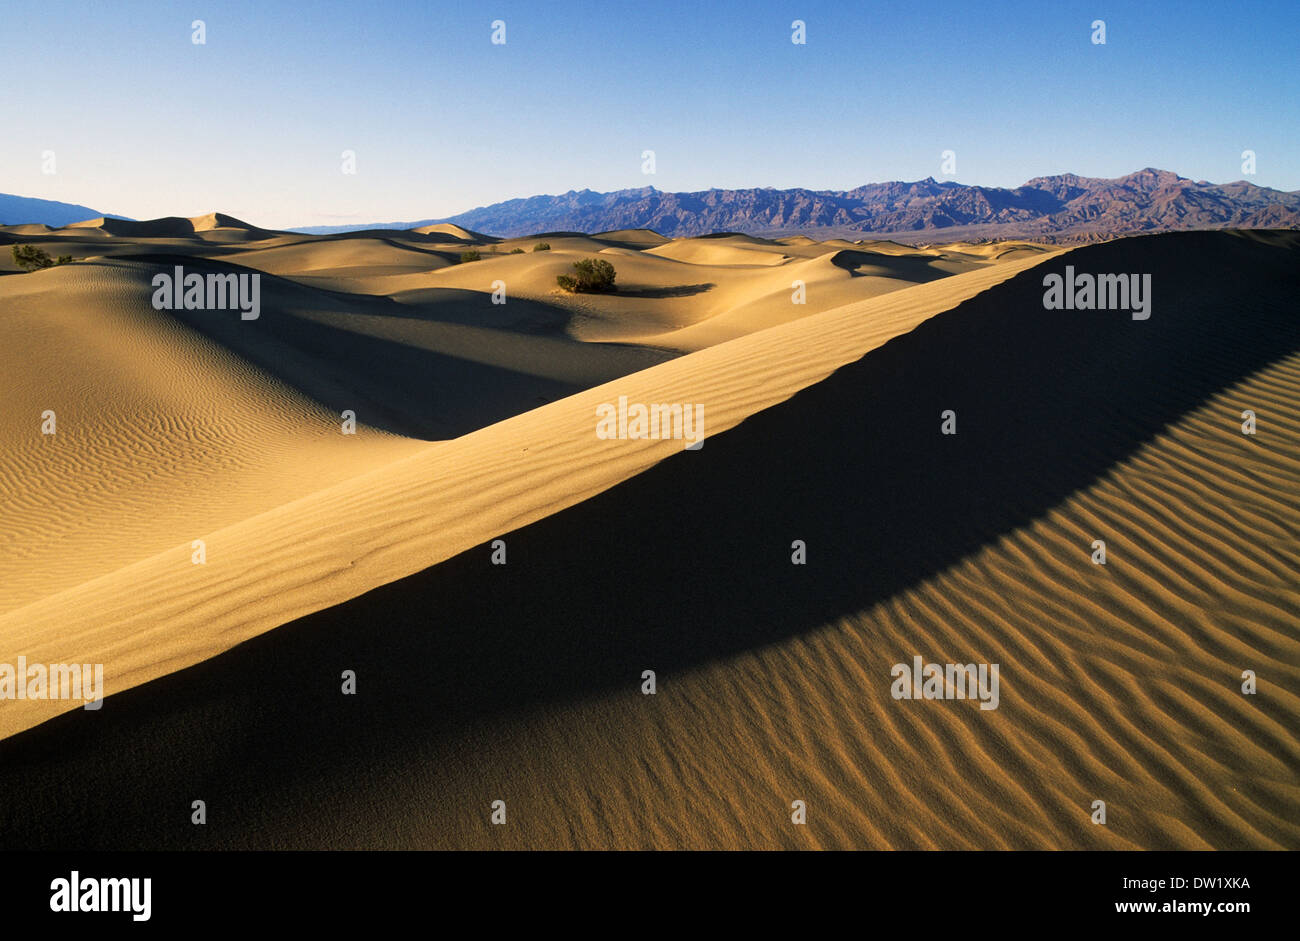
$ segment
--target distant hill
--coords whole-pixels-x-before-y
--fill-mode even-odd
[[[944,238],[1009,237],[1048,240],[1085,238],[1089,235],[1218,228],[1300,228],[1300,195],[1238,182],[1218,184],[1187,179],[1169,171],[1147,168],[1117,179],[1088,178],[1070,174],[1035,178],[1012,190],[933,180],[868,184],[846,191],[751,189],[669,193],[650,187],[602,193],[587,190],[510,200],[442,219],[380,225],[315,227],[294,230],[321,234],[373,228],[410,228],[445,222],[503,238],[553,231],[595,232],[646,227],[671,238],[734,231],[757,235],[811,234],[820,237],[907,236],[908,240]]]
[[[0,225],[44,224],[53,227],[60,227],[106,215],[102,211],[79,205],[0,193]],[[125,218],[120,216],[110,216],[110,218]]]

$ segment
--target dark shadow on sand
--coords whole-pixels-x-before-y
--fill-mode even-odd
[[[616,292],[618,296],[632,298],[647,298],[660,299],[692,296],[707,292],[717,285],[707,282],[697,284],[657,287],[635,287],[631,288],[620,286]]]
[[[451,439],[611,379],[663,362],[675,354],[631,344],[584,344],[565,335],[571,313],[540,302],[521,299],[506,305],[493,305],[489,293],[447,288],[429,289],[433,304],[400,303],[388,297],[349,293],[302,283],[221,260],[161,253],[118,257],[159,266],[164,274],[179,264],[188,273],[260,274],[260,316],[245,322],[237,310],[175,310],[170,315],[337,413],[352,409],[359,422],[397,434],[428,440]],[[569,361],[568,373],[539,347],[536,373],[439,350],[438,324],[465,326],[513,334],[546,337],[572,345],[581,355]],[[409,343],[311,319],[316,312],[331,315],[339,325],[361,315],[427,323],[427,328],[408,324]],[[491,343],[483,342],[483,351],[490,357]]]

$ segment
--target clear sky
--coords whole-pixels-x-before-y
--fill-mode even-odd
[[[941,176],[941,152],[953,149],[959,182],[1013,187],[1035,176],[1064,172],[1112,178],[1149,165],[1216,182],[1242,179],[1288,191],[1300,188],[1300,2],[916,2],[787,0],[447,2],[220,0],[26,3],[0,3],[1,103],[0,192],[65,201],[138,218],[223,211],[265,226],[404,221],[444,216],[509,198],[587,188],[601,191],[650,185],[667,191],[759,186],[845,189],[868,182]],[[1241,152],[1257,153],[1257,175],[1242,174]],[[492,20],[506,21],[505,45],[491,44]],[[1106,21],[1106,45],[1090,41],[1095,18]],[[806,45],[790,42],[795,19],[806,22]],[[206,23],[206,45],[190,41],[195,18]],[[642,151],[655,150],[655,175],[642,173]],[[341,172],[345,149],[356,154],[356,174]],[[44,152],[54,151],[54,174],[42,173]]]

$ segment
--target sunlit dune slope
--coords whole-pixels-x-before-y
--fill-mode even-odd
[[[341,416],[150,306],[148,282],[132,266],[78,265],[0,280],[0,346],[4,351],[3,387],[7,415],[0,428],[0,610],[8,610],[114,570],[413,452],[421,445],[367,426],[363,420],[355,437],[341,434]],[[54,412],[54,435],[42,434],[43,414]]]

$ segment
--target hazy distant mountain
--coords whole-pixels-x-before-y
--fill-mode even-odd
[[[103,212],[84,206],[54,201],[4,194],[0,194],[0,225],[13,225],[39,223],[55,227],[61,227],[72,223],[105,216]],[[118,216],[109,216],[113,218],[125,218]]]
[[[754,189],[669,193],[650,187],[601,194],[588,190],[510,200],[443,219],[383,225],[303,228],[302,232],[337,232],[370,228],[408,228],[443,221],[505,238],[556,231],[596,232],[628,228],[650,228],[666,236],[688,236],[730,231],[764,235],[806,233],[820,236],[911,235],[943,231],[946,237],[996,236],[1050,238],[1131,232],[1234,227],[1300,228],[1300,193],[1288,193],[1239,182],[1220,184],[1193,181],[1171,172],[1148,168],[1115,180],[1080,177],[1072,174],[1034,178],[1014,190],[934,181],[872,183],[846,191]]]

